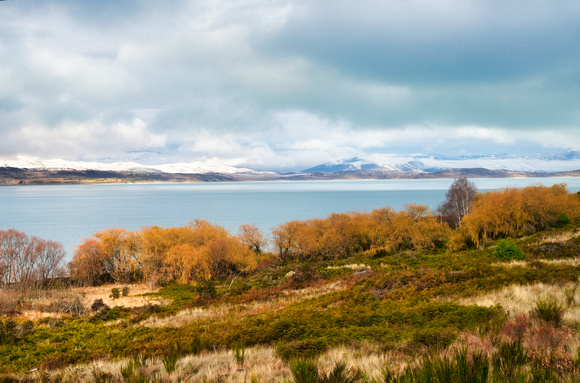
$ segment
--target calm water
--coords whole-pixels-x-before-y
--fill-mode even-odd
[[[324,217],[333,212],[364,211],[389,206],[399,210],[407,203],[417,203],[435,208],[444,200],[446,191],[454,180],[448,179],[433,180],[389,180],[257,182],[174,184],[71,185],[45,186],[0,186],[0,230],[13,228],[28,234],[64,243],[70,259],[74,247],[85,237],[91,236],[94,232],[114,227],[137,230],[144,226],[158,225],[165,227],[183,226],[197,217],[225,227],[235,234],[241,224],[255,224],[269,236],[272,227],[291,220]],[[471,179],[480,190],[492,190],[510,186],[522,187],[540,183],[547,186],[556,183],[567,183],[571,192],[580,191],[580,178],[528,178],[524,179]]]

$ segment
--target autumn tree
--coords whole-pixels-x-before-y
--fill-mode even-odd
[[[566,190],[565,185],[555,185],[551,187],[539,186],[532,186],[521,189],[513,188],[507,188],[501,191],[494,191],[478,194],[474,200],[472,212],[464,217],[462,225],[452,238],[452,247],[457,248],[473,245],[480,248],[489,240],[494,240],[500,238],[523,236],[529,228],[539,228],[544,229],[556,225],[563,214],[567,219],[578,219],[580,215],[580,201],[577,197]]]
[[[262,250],[266,243],[266,241],[262,232],[257,226],[253,225],[246,224],[240,226],[238,236],[247,247],[251,249],[259,255],[262,251]]]
[[[299,260],[345,258],[359,252],[381,248],[396,250],[435,248],[443,245],[449,236],[450,230],[447,224],[440,223],[430,212],[428,207],[419,205],[407,205],[404,211],[396,212],[391,208],[376,209],[369,213],[354,212],[330,214],[326,219],[317,218],[304,221],[291,221],[273,228],[274,242],[277,247],[280,259],[283,263],[290,259]]]
[[[206,248],[185,243],[174,245],[169,249],[164,260],[165,264],[165,269],[168,273],[169,279],[181,283],[188,283],[192,281],[205,281],[211,279],[210,261]]]
[[[191,229],[187,227],[171,228],[164,228],[157,226],[143,228],[137,235],[137,250],[136,257],[137,263],[141,266],[144,277],[151,285],[157,284],[160,280],[165,278],[165,265],[167,253],[171,248],[179,244],[187,243],[192,241],[192,234]]]
[[[437,212],[445,222],[447,222],[451,228],[456,228],[460,226],[462,218],[471,212],[472,207],[475,196],[477,193],[477,189],[475,185],[465,177],[460,177],[453,182],[446,194],[446,199],[438,208]]]
[[[569,193],[565,184],[556,184],[550,187],[539,185],[529,187],[522,189],[523,208],[527,213],[530,219],[529,223],[534,229],[543,230],[552,227],[558,226],[559,224],[568,220],[575,219],[580,215],[580,200],[576,194]]]
[[[99,240],[100,251],[102,251],[104,264],[106,270],[116,282],[130,283],[139,280],[139,275],[142,271],[142,266],[139,262],[139,257],[137,256],[138,240],[137,236],[133,233],[120,228],[113,228],[94,234],[94,237]]]
[[[272,231],[274,245],[276,246],[281,263],[283,264],[297,253],[297,240],[298,232],[302,223],[299,221],[293,220],[279,225],[273,228]]]
[[[45,240],[33,236],[30,237],[26,234],[13,229],[5,231],[0,231],[0,282],[5,285],[10,285],[25,289],[33,287],[40,287],[46,284],[50,279],[64,275],[62,264],[65,254],[63,246],[59,243]]]
[[[226,229],[203,220],[196,220],[187,225],[188,234],[187,240],[168,248],[164,262],[164,269],[169,274],[171,279],[184,283],[192,281],[200,282],[214,278],[223,279],[234,273],[247,272],[253,270],[257,263],[255,255],[240,238],[230,235]]]
[[[113,282],[113,278],[110,272],[110,267],[107,269],[106,255],[101,248],[99,241],[94,238],[89,238],[75,248],[72,261],[68,265],[69,273],[71,280],[78,284],[86,286],[97,286],[109,282]]]

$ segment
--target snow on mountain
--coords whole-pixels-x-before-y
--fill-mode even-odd
[[[329,162],[303,170],[302,173],[362,172],[407,173],[431,173],[445,169],[480,168],[491,170],[503,170],[533,172],[552,172],[580,170],[580,151],[567,151],[530,156],[519,156],[503,154],[499,155],[448,155],[420,154],[404,155],[382,154],[373,154],[363,157],[357,157]],[[74,161],[55,159],[45,160],[29,156],[20,156],[13,158],[0,158],[0,167],[12,167],[26,169],[65,170],[92,170],[143,173],[201,174],[218,173],[222,174],[273,175],[273,172],[259,172],[245,168],[240,168],[209,162],[198,161],[194,162],[153,165],[144,165],[133,162],[121,162],[109,163]]]
[[[96,162],[69,161],[57,159],[43,160],[38,158],[27,156],[18,156],[14,158],[0,158],[0,167],[10,167],[26,169],[53,170],[91,170],[108,171],[153,173],[160,172],[176,174],[176,173],[187,174],[198,174],[219,173],[226,174],[249,173],[259,173],[249,169],[239,168],[223,165],[203,163],[204,162],[179,163],[147,166],[132,162],[100,163]]]
[[[400,156],[389,154],[377,154],[371,155],[366,158],[357,157],[352,159],[343,160],[325,163],[303,171],[304,172],[325,172],[371,170],[389,172],[434,172],[444,169],[475,168],[484,168],[490,170],[504,170],[534,172],[552,172],[580,170],[580,152],[574,151],[568,151],[559,153],[531,156],[497,155],[489,155],[447,156],[418,154],[405,156]]]
[[[201,162],[192,162],[190,163],[180,163],[161,165],[149,166],[149,168],[155,169],[166,173],[170,173],[174,174],[178,173],[185,174],[196,174],[219,173],[226,174],[249,173],[259,173],[253,170],[245,168],[238,168],[230,166],[213,164],[209,164]]]
[[[343,171],[347,171],[370,170],[380,166],[367,160],[364,160],[358,157],[353,158],[329,162],[301,171],[304,172],[322,172],[327,173]]]
[[[380,172],[425,172],[425,166],[422,162],[417,160],[409,161],[404,160],[400,161],[392,161],[381,163],[374,162],[372,159],[365,159],[358,157],[349,159],[334,161],[319,165],[302,171],[306,173],[315,172],[329,173],[336,172],[362,171],[369,170]]]

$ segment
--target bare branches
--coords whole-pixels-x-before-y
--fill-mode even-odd
[[[4,285],[17,286],[23,289],[43,286],[49,279],[65,275],[62,262],[65,255],[64,249],[60,243],[45,240],[35,237],[30,237],[23,233],[13,229],[5,231],[0,231],[0,284]]]
[[[475,185],[465,177],[460,177],[454,181],[446,195],[446,201],[438,208],[438,212],[443,220],[448,223],[451,228],[456,228],[460,226],[461,221],[464,216],[470,213],[477,190]]]

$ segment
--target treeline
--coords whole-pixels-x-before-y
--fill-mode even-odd
[[[373,250],[397,251],[448,248],[454,250],[470,247],[482,247],[487,241],[508,237],[516,237],[564,224],[580,217],[580,199],[578,195],[569,193],[565,185],[533,186],[521,189],[509,188],[499,191],[476,193],[474,185],[460,178],[452,186],[440,208],[434,214],[425,206],[409,204],[400,212],[388,207],[374,210],[368,213],[358,212],[332,214],[325,218],[286,222],[272,229],[272,253],[264,255],[276,258],[278,262],[320,260],[348,257],[359,252]],[[225,228],[197,219],[185,227],[175,228],[148,227],[136,232],[112,229],[98,233],[78,246],[69,268],[71,280],[84,284],[96,285],[108,282],[132,282],[146,280],[161,283],[203,281],[211,279],[224,279],[232,275],[253,270],[266,243],[260,230],[252,225],[243,225],[238,236],[231,235]]]
[[[391,251],[433,249],[447,246],[455,250],[474,246],[480,247],[490,240],[509,237],[517,237],[564,224],[580,217],[580,199],[578,195],[569,193],[565,185],[559,184],[551,187],[533,186],[521,189],[509,188],[499,191],[476,193],[474,186],[464,179],[459,179],[451,187],[446,200],[433,215],[427,206],[407,205],[403,211],[396,212],[391,208],[376,209],[369,213],[330,214],[329,218],[287,222],[273,229],[273,238],[280,260],[284,262],[289,259],[301,260],[343,258],[358,252],[376,249]]]
[[[327,219],[313,219],[305,221],[291,221],[280,225],[273,229],[273,239],[280,259],[283,263],[290,259],[295,259],[299,260],[344,258],[359,252],[374,249],[398,250],[415,249],[432,249],[443,246],[451,231],[448,225],[442,222],[431,214],[428,207],[419,205],[407,205],[405,210],[397,212],[390,208],[376,209],[369,213],[356,212],[339,214],[331,214]]]
[[[493,191],[476,194],[470,213],[464,216],[457,231],[453,235],[451,239],[451,248],[458,249],[473,246],[480,247],[490,240],[509,237],[518,237],[565,224],[580,217],[580,194],[570,194],[565,184],[557,184],[550,187],[542,186],[533,186],[520,189],[516,188],[507,188],[501,191]]]
[[[203,220],[195,220],[186,226],[175,228],[147,227],[134,232],[116,228],[103,231],[95,234],[77,247],[73,259],[68,265],[71,279],[77,283],[87,285],[98,285],[109,282],[118,282],[129,283],[147,280],[156,283],[166,284],[175,282],[180,283],[199,282],[211,279],[223,279],[231,275],[253,270],[257,264],[257,253],[260,248],[259,240],[261,233],[257,230],[252,236],[251,229],[258,229],[246,224],[247,230],[242,230],[242,234],[251,233],[247,236],[232,236],[226,229]],[[250,238],[254,242],[244,242],[245,237]]]
[[[22,289],[36,288],[46,286],[54,277],[61,277],[65,275],[63,260],[65,256],[65,252],[62,245],[57,242],[44,240],[33,236],[30,237],[23,233],[13,229],[4,231],[0,231],[0,286]]]

